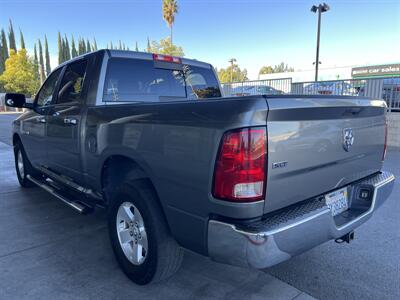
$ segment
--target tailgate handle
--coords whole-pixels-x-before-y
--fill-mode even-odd
[[[46,121],[45,117],[36,117],[35,121],[39,123],[46,123]]]
[[[348,110],[347,108],[344,114],[346,115],[348,114],[355,115],[359,114],[362,110],[362,108],[349,108]]]

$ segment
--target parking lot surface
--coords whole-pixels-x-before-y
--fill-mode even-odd
[[[18,185],[14,169],[14,163],[10,141],[10,122],[16,116],[0,115],[0,299],[133,299],[141,297],[148,299],[186,299],[190,298],[219,299],[293,299],[300,300],[317,298],[322,299],[400,299],[400,205],[399,201],[400,185],[398,181],[390,198],[371,220],[356,231],[356,239],[349,245],[339,245],[329,242],[277,266],[263,271],[245,269],[215,263],[204,257],[187,252],[181,270],[166,282],[143,287],[134,285],[122,273],[113,256],[107,233],[105,211],[99,210],[90,216],[81,216],[39,188],[23,189]],[[390,151],[384,167],[400,178],[400,152]]]

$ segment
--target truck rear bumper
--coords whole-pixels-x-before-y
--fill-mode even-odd
[[[352,231],[370,218],[375,210],[389,197],[394,185],[394,175],[388,172],[382,172],[348,186],[349,192],[349,210],[344,212],[337,216],[333,217],[330,210],[325,203],[324,197],[318,197],[287,208],[266,216],[262,220],[248,224],[238,223],[228,223],[216,220],[210,220],[208,227],[208,251],[211,258],[216,261],[233,265],[252,267],[260,269],[272,266],[304,252],[329,240],[336,239],[341,237]],[[366,200],[359,198],[361,189],[370,191],[370,197]]]

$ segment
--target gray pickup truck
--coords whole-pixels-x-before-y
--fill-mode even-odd
[[[17,176],[22,187],[39,186],[81,213],[88,213],[98,206],[108,209],[109,233],[116,259],[129,278],[139,285],[169,277],[179,268],[185,248],[223,263],[261,269],[277,264],[329,240],[351,242],[355,229],[371,217],[376,209],[387,199],[393,188],[394,175],[382,170],[386,149],[386,104],[381,100],[351,97],[284,95],[272,96],[222,97],[220,85],[210,64],[188,59],[147,53],[102,50],[73,59],[59,66],[49,75],[32,103],[26,103],[25,95],[6,93],[6,105],[28,109],[13,122],[13,141]]]

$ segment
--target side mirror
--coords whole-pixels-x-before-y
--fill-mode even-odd
[[[6,93],[4,97],[5,99],[5,104],[10,107],[21,108],[31,108],[30,105],[26,105],[26,98],[24,94],[16,93]]]

